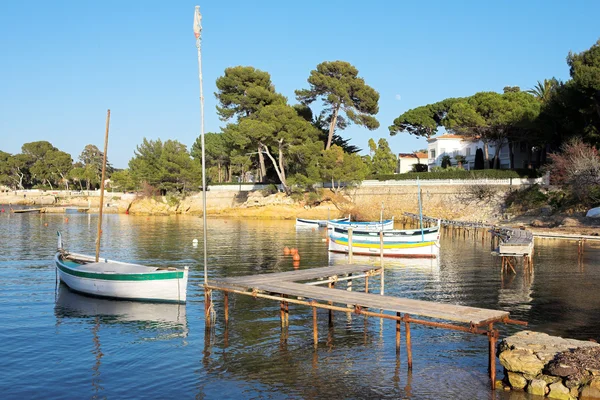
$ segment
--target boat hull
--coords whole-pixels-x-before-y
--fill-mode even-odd
[[[71,289],[77,292],[100,297],[141,301],[185,303],[186,299],[188,272],[188,266],[181,270],[126,273],[115,272],[111,273],[92,271],[88,268],[84,270],[63,259],[62,254],[58,252],[55,257],[55,262],[59,278],[63,282]],[[119,263],[114,261],[109,262],[124,265],[135,265],[133,264]]]
[[[409,231],[383,231],[383,257],[428,258],[436,258],[439,253],[439,228],[430,228],[423,235],[418,231],[408,234]],[[362,232],[352,236],[352,246],[349,245],[349,237],[348,232],[340,229],[334,229],[330,231],[329,240],[329,251],[340,253],[349,253],[351,248],[353,255],[380,256],[382,251],[381,247],[381,238],[378,233],[374,233]]]
[[[378,232],[382,230],[393,230],[394,224],[394,218],[380,222],[366,222],[348,221],[344,221],[338,222],[328,221],[327,225],[329,229],[338,228],[349,229],[372,232]]]
[[[296,218],[296,228],[316,228],[327,227],[328,223],[328,220],[315,220],[299,218]],[[343,219],[331,220],[331,222],[339,222],[348,221],[348,218],[341,218]]]

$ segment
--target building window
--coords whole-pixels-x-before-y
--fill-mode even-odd
[[[436,155],[435,150],[430,150],[430,158],[435,159],[436,157]]]
[[[471,149],[472,148],[468,147],[466,149],[466,156],[471,156]]]

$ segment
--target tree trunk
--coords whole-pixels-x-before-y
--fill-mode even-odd
[[[279,149],[279,168],[280,170],[284,180],[286,180],[286,177],[284,165],[283,145],[283,139],[279,140],[278,151]]]
[[[526,143],[527,155],[527,167],[528,169],[532,169],[532,147],[529,142]]]
[[[259,182],[262,182],[264,178],[266,175],[266,168],[263,154],[260,149],[260,145],[259,148],[258,152],[259,160]]]
[[[222,166],[220,162],[218,164],[218,182],[221,183],[222,183]]]
[[[489,154],[488,143],[486,142],[484,142],[484,169],[489,169]]]
[[[502,144],[498,144],[500,145],[496,145],[496,147],[494,157],[494,166],[493,164],[494,169],[499,169],[500,164],[499,160],[499,156],[502,146]]]
[[[331,178],[332,191],[337,194],[336,187],[335,189],[335,184],[333,176]]]
[[[329,130],[328,139],[325,150],[329,150],[331,146],[333,135],[334,133],[340,107],[341,107],[341,103],[336,105],[332,119],[330,123]]]
[[[261,143],[260,146],[264,149],[265,153],[271,161],[278,176],[285,191],[288,195],[291,193],[290,189],[286,183],[284,171],[281,171],[279,167],[278,163],[270,153],[267,146],[266,146]]]
[[[514,145],[512,141],[508,143],[509,149],[509,169],[514,169]]]
[[[50,187],[51,190],[53,190],[53,188],[52,184],[49,179],[46,179],[46,181]]]

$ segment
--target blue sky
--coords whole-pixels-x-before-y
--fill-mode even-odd
[[[479,91],[501,91],[507,85],[530,89],[537,81],[554,76],[566,80],[569,75],[565,59],[569,51],[580,52],[590,47],[600,36],[597,23],[600,7],[599,1],[511,1],[493,2],[471,1],[305,1],[301,2],[232,0],[199,2],[203,16],[203,61],[206,132],[218,132],[223,123],[216,116],[215,81],[228,66],[250,65],[270,73],[277,90],[295,104],[294,89],[306,88],[308,73],[324,60],[345,60],[355,65],[366,82],[380,93],[379,130],[371,131],[354,125],[340,133],[365,150],[369,139],[387,138],[394,152],[407,152],[427,146],[425,141],[403,133],[391,138],[387,128],[397,116],[409,109],[449,97],[466,96]],[[112,109],[108,158],[115,167],[124,168],[143,139],[175,139],[190,147],[200,133],[199,95],[195,41],[192,33],[193,11],[197,1],[106,1],[101,2],[81,1],[54,1],[43,7],[28,1],[3,2],[0,20],[0,150],[18,154],[23,143],[45,139],[76,158],[87,143],[102,148],[106,109]]]

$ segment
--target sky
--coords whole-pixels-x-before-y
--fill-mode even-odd
[[[565,60],[569,51],[580,52],[589,48],[600,38],[597,21],[600,5],[598,0],[562,1],[353,1],[218,1],[101,1],[50,1],[41,6],[30,1],[3,2],[0,18],[0,149],[16,155],[24,143],[45,140],[71,154],[75,162],[87,143],[103,148],[106,110],[111,109],[108,159],[116,168],[125,168],[143,138],[179,141],[190,148],[200,134],[200,109],[197,52],[192,29],[194,5],[200,5],[203,17],[202,50],[206,132],[218,132],[225,123],[216,116],[215,81],[229,66],[252,66],[270,73],[276,90],[286,96],[290,104],[296,104],[294,90],[308,88],[307,77],[323,61],[345,60],[354,65],[365,82],[380,93],[378,120],[381,128],[373,131],[354,125],[339,133],[367,153],[369,139],[387,138],[394,153],[409,152],[427,147],[425,140],[402,132],[391,138],[388,128],[396,117],[410,109],[451,97],[468,96],[480,91],[501,91],[506,85],[528,89],[545,78],[569,79],[569,71]]]

